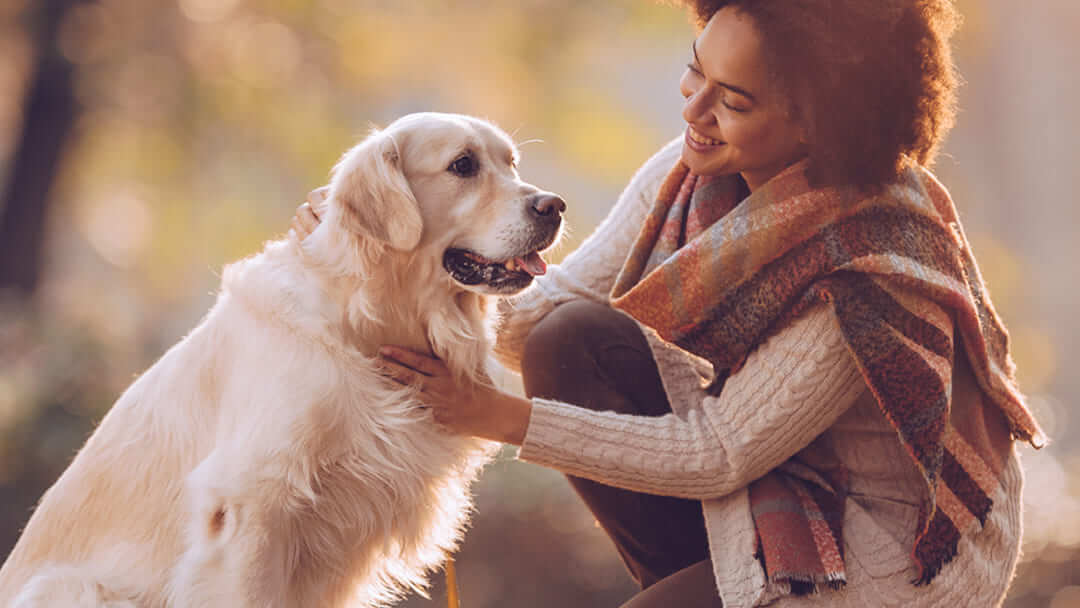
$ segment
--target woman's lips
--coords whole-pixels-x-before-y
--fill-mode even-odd
[[[688,146],[697,151],[708,151],[714,149],[719,146],[724,144],[724,142],[704,135],[693,129],[693,127],[687,126],[685,140]]]

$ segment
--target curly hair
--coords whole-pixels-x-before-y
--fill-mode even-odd
[[[806,130],[809,141],[809,178],[817,185],[852,184],[870,188],[895,181],[902,169],[914,163],[930,166],[955,117],[957,77],[948,42],[960,20],[951,0],[708,0],[684,2],[700,30],[717,11],[728,6],[751,18],[762,38],[768,70],[790,102],[792,112]]]

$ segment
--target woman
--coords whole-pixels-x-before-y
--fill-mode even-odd
[[[991,306],[946,191],[926,169],[951,124],[955,81],[947,43],[956,18],[948,0],[722,0],[691,3],[700,26],[681,85],[687,130],[641,167],[607,218],[582,246],[532,288],[503,306],[496,351],[503,363],[522,373],[528,400],[484,386],[456,386],[439,361],[395,347],[384,348],[387,373],[399,382],[421,385],[437,420],[455,432],[521,445],[518,458],[562,470],[611,537],[642,591],[625,606],[992,606],[1002,602],[1019,553],[1021,473],[1012,441],[1042,442],[1042,435],[1014,385],[1006,335]],[[303,234],[316,219],[303,207],[294,224]]]

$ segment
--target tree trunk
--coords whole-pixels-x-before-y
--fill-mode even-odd
[[[83,0],[44,0],[37,3],[33,15],[35,62],[23,107],[22,130],[14,152],[8,181],[4,188],[0,216],[0,288],[13,287],[28,294],[35,289],[41,277],[46,218],[50,191],[57,175],[65,144],[73,128],[78,112],[73,83],[74,66],[62,56],[57,47],[57,31],[68,9]]]

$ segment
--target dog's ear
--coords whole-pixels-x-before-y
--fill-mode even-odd
[[[398,250],[412,250],[420,242],[423,224],[418,205],[403,172],[401,155],[394,140],[388,132],[374,132],[364,141],[346,153],[334,168],[330,186],[330,197],[339,203],[344,227],[353,232],[379,240]]]

